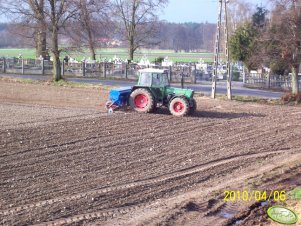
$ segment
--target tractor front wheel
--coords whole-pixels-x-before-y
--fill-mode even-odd
[[[176,116],[184,116],[188,115],[189,111],[189,103],[186,98],[181,97],[177,97],[173,99],[172,100],[169,105],[169,109],[170,113]]]
[[[136,111],[142,113],[149,113],[153,111],[155,107],[155,101],[152,94],[146,89],[140,88],[133,91],[130,96],[129,101],[131,108]]]

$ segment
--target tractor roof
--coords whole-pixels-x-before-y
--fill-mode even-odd
[[[166,71],[167,70],[152,68],[145,68],[147,69],[143,69],[139,70],[139,72],[154,73],[165,73]]]

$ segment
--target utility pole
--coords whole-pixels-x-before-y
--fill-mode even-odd
[[[216,89],[217,73],[219,61],[220,42],[221,25],[222,15],[222,0],[219,0],[219,1],[218,20],[216,34],[215,46],[214,57],[213,73],[212,80],[212,89],[211,98],[215,98],[216,96]]]
[[[214,59],[213,73],[212,80],[212,90],[211,97],[214,98],[216,97],[216,87],[217,77],[219,62],[220,42],[221,42],[220,38],[222,22],[222,15],[224,12],[224,26],[225,48],[225,52],[227,71],[227,95],[228,99],[232,99],[231,80],[231,73],[229,57],[228,46],[228,23],[227,6],[228,0],[219,0],[218,20],[217,27],[215,44]]]
[[[227,96],[230,101],[232,98],[232,94],[231,79],[232,81],[231,75],[231,71],[230,62],[229,53],[228,46],[229,48],[228,41],[228,16],[227,3],[229,2],[228,0],[224,0],[224,25],[225,43],[225,54],[226,58],[227,76]]]

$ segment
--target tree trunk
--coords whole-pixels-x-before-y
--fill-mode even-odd
[[[292,83],[292,92],[293,94],[297,94],[299,91],[298,77],[299,65],[293,65],[292,68],[292,79],[291,77]]]
[[[53,79],[54,81],[58,81],[62,79],[61,74],[61,66],[59,57],[58,57],[53,54]]]
[[[42,31],[37,31],[36,38],[36,58],[39,58],[41,55],[44,59],[46,55],[46,48],[47,50],[46,43],[46,32]]]
[[[32,1],[34,0],[27,0],[28,3],[35,16],[37,28],[36,26],[35,31],[35,36],[36,54],[36,58],[39,58],[41,55],[44,59],[46,55],[46,50],[47,46],[46,41],[46,24],[45,19],[44,6],[45,8],[44,0],[38,0]]]
[[[91,57],[92,60],[96,60],[96,57],[95,48],[93,44],[93,42],[90,38],[89,42],[89,46]]]
[[[134,53],[133,49],[130,49],[130,53],[129,58],[130,56],[130,61],[132,62],[134,58]]]
[[[135,53],[134,44],[134,37],[132,37],[134,36],[130,37],[129,44],[129,56],[131,61],[133,61],[134,57],[134,51]]]
[[[87,25],[88,38],[89,46],[90,51],[92,60],[96,60],[96,56],[94,42],[93,37],[92,30],[90,26],[91,25]]]
[[[92,60],[96,60],[96,54],[94,48],[95,47],[91,48],[90,47],[91,54],[91,58]]]
[[[58,43],[58,33],[56,25],[53,25],[52,38],[52,45],[53,63],[53,79],[54,81],[58,81],[62,79],[61,72],[60,61],[59,56],[60,58],[60,53]]]

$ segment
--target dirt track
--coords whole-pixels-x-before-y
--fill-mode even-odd
[[[138,114],[131,112],[121,112],[111,115],[104,114],[102,105],[107,97],[107,92],[94,89],[59,87],[13,83],[0,81],[0,217],[2,225],[16,225],[52,223],[56,225],[69,224],[131,225],[145,223],[166,225],[186,222],[190,220],[175,220],[174,212],[169,212],[194,197],[203,198],[204,204],[202,223],[197,225],[209,225],[213,222],[226,223],[229,219],[220,215],[218,211],[210,215],[205,215],[216,203],[209,204],[210,198],[217,198],[213,191],[233,186],[283,163],[299,159],[301,147],[301,107],[273,106],[222,101],[203,98],[198,99],[198,111],[194,117],[180,118],[172,117],[164,109],[155,114]]]

